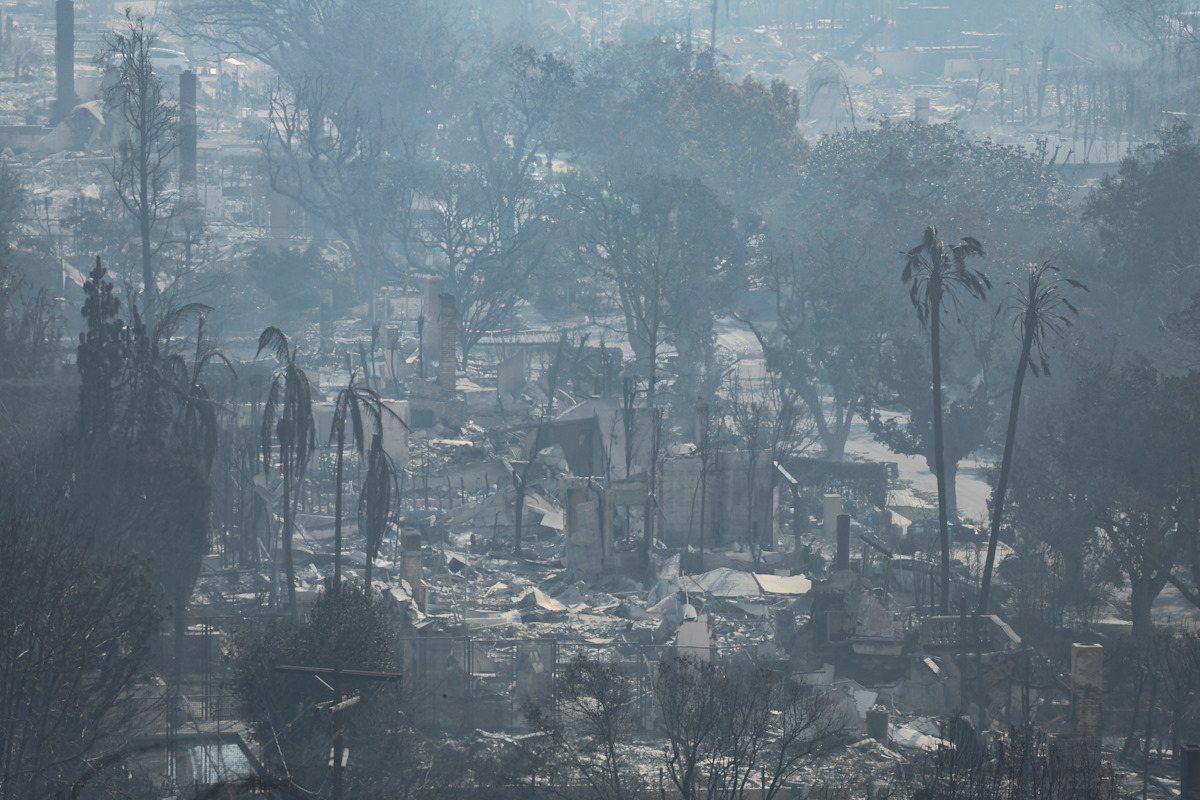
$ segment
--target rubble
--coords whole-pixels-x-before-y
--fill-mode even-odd
[[[1020,638],[998,617],[937,617],[923,614],[924,561],[888,550],[903,536],[903,516],[876,508],[852,522],[843,497],[810,492],[810,505],[828,515],[814,524],[799,523],[760,548],[750,540],[741,512],[710,528],[705,541],[669,536],[666,512],[692,484],[668,482],[669,464],[699,458],[693,448],[660,455],[662,472],[631,462],[629,471],[611,469],[625,444],[601,420],[619,418],[619,406],[594,400],[571,406],[547,426],[509,421],[510,431],[497,433],[468,416],[456,436],[446,435],[438,422],[407,432],[405,509],[398,539],[404,543],[403,559],[386,545],[375,562],[374,589],[385,597],[412,637],[404,655],[405,673],[439,687],[451,725],[470,703],[484,723],[475,735],[490,748],[525,746],[518,698],[546,697],[559,665],[582,653],[647,679],[653,663],[671,653],[724,663],[747,659],[839,696],[851,742],[841,752],[803,772],[798,787],[834,781],[839,764],[882,785],[925,754],[960,745],[941,720],[973,705],[971,682],[981,680],[998,696],[1014,690],[1003,666],[1025,651]],[[310,595],[329,574],[331,541],[329,517],[308,513],[296,549],[301,590]],[[352,577],[365,565],[365,543],[356,526],[345,524],[343,561]],[[517,497],[524,506],[522,553],[512,552]],[[791,510],[777,496],[766,503],[765,525]],[[1004,702],[992,700],[990,715]]]
[[[497,346],[495,355],[461,367],[455,349],[463,314],[441,278],[427,277],[419,292],[378,296],[385,321],[399,304],[420,306],[423,327],[418,339],[415,314],[386,327],[387,352],[361,356],[396,419],[383,426],[383,447],[400,472],[401,516],[372,560],[371,592],[383,598],[405,632],[405,672],[437,686],[462,718],[483,697],[496,729],[472,734],[488,747],[523,745],[521,701],[551,695],[558,665],[580,653],[616,665],[646,681],[657,660],[675,653],[726,664],[746,659],[838,695],[853,738],[872,727],[872,712],[887,714],[886,736],[861,739],[801,777],[805,792],[850,765],[879,777],[921,753],[958,747],[967,734],[952,735],[941,720],[966,714],[978,730],[1014,719],[1015,665],[1030,649],[999,616],[931,615],[932,564],[901,545],[911,521],[886,503],[917,509],[929,505],[879,464],[839,464],[798,457],[774,463],[766,450],[707,446],[699,435],[662,436],[660,410],[629,404],[612,391],[613,375],[586,365],[595,393],[548,379],[549,347]],[[22,150],[23,168],[42,177],[34,189],[60,214],[75,197],[58,189],[54,176],[78,172],[84,200],[99,201],[100,161],[63,150],[91,151],[106,135],[103,104],[65,75],[60,54],[51,125],[3,125],[0,146]],[[205,561],[191,613],[231,617],[281,594],[276,539],[281,498],[278,478],[254,476],[251,493],[265,509],[253,556],[235,567],[230,544]],[[948,78],[930,97],[912,98],[915,114],[936,120],[965,112],[948,87],[983,61],[979,54],[922,48],[880,51],[877,71],[838,60],[837,82],[874,87],[848,101],[859,113],[906,105],[914,79],[933,65]],[[303,609],[326,584],[334,568],[330,464],[318,463],[306,480],[293,550],[297,594]],[[334,321],[331,309],[310,337],[318,441],[329,440],[335,394],[359,370],[350,352],[368,336],[367,313]],[[219,186],[206,204],[217,252],[226,258],[237,245],[240,227],[257,219],[275,242],[291,242],[291,201],[262,187]],[[1071,732],[1097,742],[1103,655],[1077,644],[1072,667]],[[206,133],[210,150],[191,141],[189,172],[209,166],[233,176],[246,145],[235,114],[221,114]],[[788,74],[807,81],[823,68],[788,57],[779,70],[767,69],[761,52],[785,46],[765,28],[742,33],[769,41],[735,50],[743,70],[759,75]],[[349,505],[344,511],[341,559],[346,581],[365,581],[369,547]],[[837,124],[842,102],[823,95],[808,110],[822,125]],[[976,577],[968,549],[958,548],[957,586],[967,591]],[[80,270],[63,259],[64,286],[83,283]],[[36,31],[23,49],[48,51],[46,31]],[[829,489],[853,480],[867,502]],[[1066,706],[1067,694],[1051,688],[1039,700]],[[214,76],[191,74],[202,98]],[[233,412],[240,424],[255,425],[248,405]],[[17,112],[17,100],[0,100],[5,121]],[[610,352],[620,348],[601,344],[600,359],[611,374]],[[351,498],[361,477],[355,471],[343,489]],[[779,470],[792,482],[792,493],[783,492]],[[259,69],[227,58],[229,68]],[[193,94],[187,125],[196,126]],[[991,128],[986,111],[975,118]]]

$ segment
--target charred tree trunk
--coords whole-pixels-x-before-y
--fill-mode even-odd
[[[935,474],[937,483],[940,542],[941,548],[941,593],[939,610],[941,615],[947,615],[949,611],[950,571],[950,543],[948,521],[948,502],[944,453],[943,408],[940,353],[941,303],[941,292],[935,289],[932,295],[930,318],[932,365],[933,419]]]
[[[290,448],[283,444],[281,448],[283,459],[283,528],[281,535],[288,605],[290,617],[294,621],[298,620],[298,612],[295,588],[294,567],[292,548],[292,541],[294,518],[292,496],[294,489],[292,482],[291,470],[288,464]]]
[[[1131,593],[1130,602],[1133,633],[1138,641],[1147,641],[1153,632],[1152,611],[1153,602],[1157,594],[1146,579],[1131,579]]]
[[[342,507],[344,452],[344,420],[334,420],[337,427],[337,447],[335,477],[335,505],[334,518],[335,528],[334,579],[333,583],[334,591],[340,592],[342,573]]]
[[[981,584],[978,613],[987,615],[992,575],[998,541],[1001,528],[1007,487],[1011,469],[1023,383],[1029,363],[1034,336],[1033,325],[1035,320],[1031,314],[1026,314],[1022,346],[1012,393],[1005,443],[993,505],[988,547]]]

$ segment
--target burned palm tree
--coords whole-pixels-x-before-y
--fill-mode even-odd
[[[176,396],[176,414],[173,424],[176,438],[182,451],[197,459],[205,475],[209,473],[216,456],[218,427],[217,416],[218,404],[202,380],[203,373],[211,365],[223,365],[235,379],[237,373],[224,353],[212,347],[204,335],[204,315],[210,308],[194,304],[186,309],[198,314],[198,321],[194,357],[190,363],[179,353],[168,357],[166,366],[172,390]]]
[[[1059,269],[1048,262],[1030,268],[1025,285],[1010,281],[1015,293],[1008,307],[1014,315],[1013,324],[1019,331],[1022,345],[1013,386],[1004,449],[993,502],[990,533],[978,607],[980,614],[987,614],[991,583],[1014,447],[1023,384],[1027,371],[1032,371],[1035,377],[1051,372],[1044,348],[1049,337],[1061,337],[1078,315],[1078,310],[1062,293],[1063,284],[1086,291],[1088,286],[1076,280],[1056,276]]]
[[[982,300],[991,286],[983,272],[967,268],[967,258],[985,255],[982,246],[975,238],[965,237],[957,244],[947,245],[938,238],[936,227],[926,227],[921,243],[908,251],[901,281],[909,287],[910,299],[922,326],[929,328],[931,336],[933,421],[935,474],[938,488],[939,524],[942,556],[940,614],[949,614],[950,562],[946,478],[943,444],[943,414],[941,368],[941,320],[943,308],[947,301],[957,308],[963,295]]]
[[[198,319],[194,353],[191,362],[180,353],[169,354],[163,361],[158,375],[173,409],[168,425],[168,440],[181,457],[192,464],[199,479],[194,488],[204,487],[204,506],[209,506],[210,477],[218,446],[218,404],[203,381],[204,373],[210,365],[222,365],[236,377],[233,367],[224,354],[211,346],[204,336],[204,319],[209,307],[193,304],[176,311],[168,311],[159,323],[156,338],[164,343],[169,341],[183,315],[195,313]],[[178,692],[182,682],[182,654],[186,631],[186,611],[189,598],[199,575],[201,558],[207,550],[209,526],[207,512],[186,514],[186,506],[171,504],[177,512],[184,511],[169,529],[178,540],[171,546],[173,568],[169,582],[172,601],[173,630],[172,691]],[[178,556],[188,552],[194,557],[183,559]]]
[[[389,524],[393,521],[398,508],[399,491],[397,473],[394,463],[383,447],[381,433],[374,433],[367,457],[367,473],[363,483],[359,504],[359,524],[366,537],[366,565],[364,579],[364,591],[370,592],[373,561],[378,552]]]
[[[336,443],[335,548],[334,573],[334,586],[341,587],[342,524],[342,495],[347,424],[350,430],[350,442],[361,458],[366,458],[368,463],[368,481],[370,480],[376,445],[382,453],[383,423],[386,415],[403,426],[403,420],[384,404],[379,394],[368,386],[357,382],[357,373],[352,373],[348,385],[340,391],[336,399],[330,435],[330,444]],[[369,563],[372,550],[368,533],[368,576],[370,569]],[[367,452],[367,438],[371,438],[371,452]]]
[[[277,441],[279,446],[279,464],[283,485],[283,524],[280,538],[286,576],[289,611],[293,620],[298,618],[292,548],[296,487],[303,478],[315,447],[315,424],[313,416],[311,386],[306,374],[295,361],[299,346],[293,347],[279,328],[272,326],[265,329],[260,336],[256,358],[265,350],[274,353],[279,365],[272,379],[264,407],[261,432],[264,476],[269,476],[272,462],[272,443]]]

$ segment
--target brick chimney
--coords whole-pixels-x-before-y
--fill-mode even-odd
[[[438,371],[438,385],[444,393],[449,394],[455,392],[457,364],[455,348],[459,323],[459,316],[453,295],[442,293],[440,299],[438,326],[440,333],[440,347]]]
[[[179,147],[180,169],[180,190],[186,200],[196,201],[197,159],[197,75],[189,69],[180,74],[179,82]]]
[[[836,516],[836,551],[835,570],[850,570],[850,514],[842,513]]]
[[[1102,729],[1102,710],[1101,705],[1103,685],[1103,663],[1104,649],[1102,645],[1094,644],[1074,643],[1071,649],[1071,679],[1072,693],[1071,704],[1073,733],[1079,738],[1095,742],[1098,747]]]
[[[402,577],[409,585],[418,608],[424,611],[426,604],[426,593],[423,578],[422,552],[423,540],[420,534],[410,533],[402,535]]]
[[[56,98],[49,124],[54,125],[64,120],[78,103],[74,81],[75,40],[74,33],[74,0],[56,0],[56,11],[55,61],[56,65]]]

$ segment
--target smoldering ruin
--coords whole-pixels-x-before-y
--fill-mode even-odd
[[[1200,173],[1197,5],[1189,0],[653,0],[205,0],[120,4],[89,0],[20,0],[0,13],[0,798],[746,798],[874,800],[1200,798],[1200,416],[1197,412]]]

